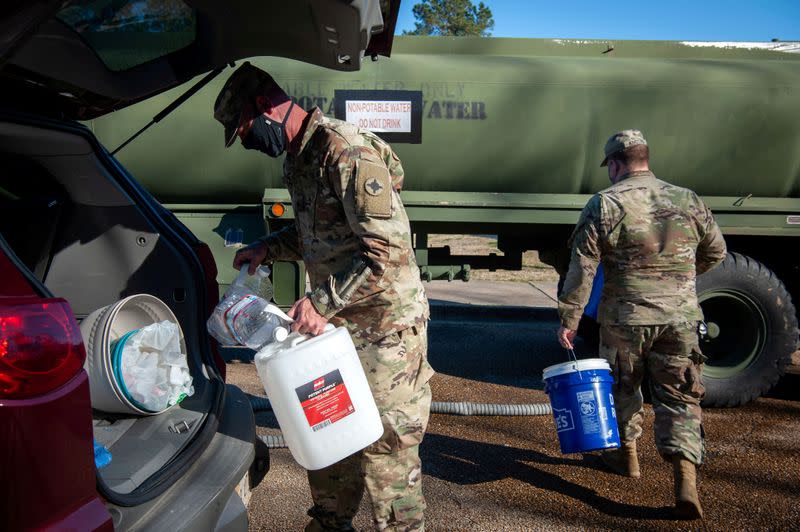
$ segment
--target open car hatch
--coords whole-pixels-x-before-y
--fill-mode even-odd
[[[19,3],[0,20],[0,71],[5,98],[17,94],[47,102],[68,118],[84,120],[94,118],[165,91],[196,76],[245,57],[276,56],[289,58],[332,69],[347,71],[358,70],[365,55],[389,55],[400,0],[260,0],[118,0],[62,1]]]

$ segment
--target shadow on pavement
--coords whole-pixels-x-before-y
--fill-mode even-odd
[[[429,361],[437,372],[467,379],[541,390],[542,371],[546,366],[568,361],[568,353],[558,345],[556,338],[559,323],[555,309],[543,307],[525,307],[470,305],[433,300],[431,305],[432,317],[429,327]],[[252,363],[254,350],[238,347],[220,347],[220,353],[226,362],[236,361]],[[576,344],[577,358],[590,358],[596,356],[596,349],[589,347],[579,339]]]
[[[778,383],[765,397],[779,399],[796,401],[800,400],[800,375],[792,373],[790,374],[785,374]]]
[[[254,350],[244,347],[224,347],[220,346],[218,349],[221,356],[226,363],[237,361],[245,363],[252,363],[255,354]]]
[[[607,515],[634,519],[653,520],[671,519],[672,507],[650,507],[621,503],[604,497],[591,488],[565,479],[535,466],[539,464],[548,465],[561,464],[604,472],[596,456],[590,455],[580,458],[555,458],[535,451],[466,440],[437,434],[428,433],[421,448],[424,473],[447,482],[463,485],[471,485],[511,478],[524,482],[534,487],[561,494],[582,502]]]
[[[531,388],[542,388],[542,370],[548,366],[570,360],[567,351],[560,347],[556,338],[559,323],[556,310],[552,308],[538,307],[485,306],[450,303],[445,304],[434,301],[431,306],[432,316],[429,329],[429,361],[437,372],[466,379]],[[575,350],[578,358],[591,358],[596,356],[596,348],[591,348],[578,339]]]

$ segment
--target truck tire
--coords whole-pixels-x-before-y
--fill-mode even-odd
[[[753,259],[737,253],[729,253],[725,260],[714,269],[698,277],[697,282],[698,299],[703,310],[708,333],[700,340],[701,349],[708,359],[703,372],[706,394],[702,406],[729,407],[745,404],[766,393],[778,382],[797,347],[798,335],[798,324],[794,306],[784,285],[771,270]]]

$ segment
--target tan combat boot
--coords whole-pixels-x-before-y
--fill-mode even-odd
[[[672,459],[674,472],[675,507],[674,510],[675,517],[679,519],[698,519],[703,517],[703,514],[696,487],[696,468],[695,464],[679,455],[673,455]]]
[[[632,442],[623,442],[621,446],[617,449],[604,451],[601,455],[601,459],[606,466],[612,471],[620,475],[639,479],[641,475],[638,460],[635,441]]]

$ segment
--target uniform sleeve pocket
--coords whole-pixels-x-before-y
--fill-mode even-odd
[[[390,175],[385,165],[369,161],[359,160],[356,164],[356,202],[358,215],[362,217],[386,219],[391,217],[392,192]]]

